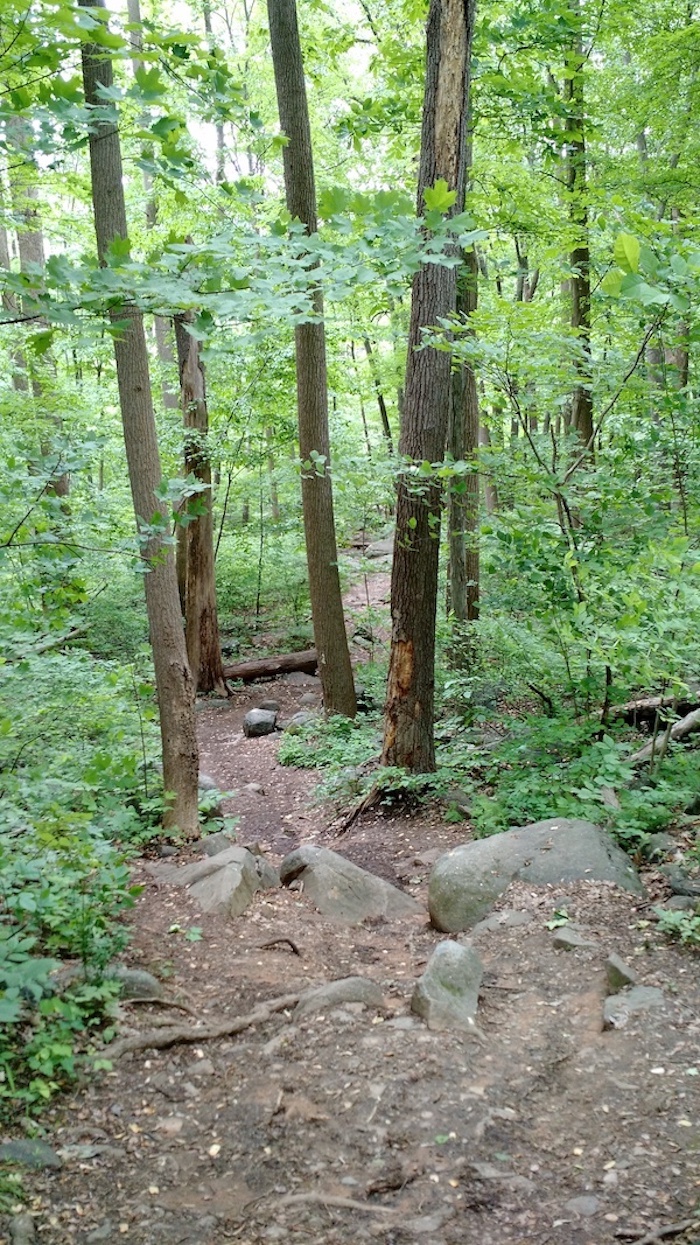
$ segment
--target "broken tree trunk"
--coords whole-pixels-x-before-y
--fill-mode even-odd
[[[669,734],[669,739],[674,741],[684,737],[689,734],[700,729],[700,709],[696,709],[674,724],[671,728]],[[651,758],[654,753],[660,751],[660,740],[653,740],[627,759],[628,763],[634,765]]]

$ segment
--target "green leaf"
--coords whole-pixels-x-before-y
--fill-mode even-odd
[[[456,191],[449,190],[448,183],[443,179],[438,179],[433,187],[424,189],[424,199],[426,207],[429,211],[436,211],[442,214],[446,212],[454,205],[457,196]]]
[[[637,238],[629,234],[619,234],[615,241],[614,248],[614,260],[626,273],[634,273],[638,272],[641,247]]]

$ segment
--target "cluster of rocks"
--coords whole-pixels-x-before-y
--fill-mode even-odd
[[[440,856],[434,864],[429,885],[429,914],[434,928],[452,935],[480,931],[496,919],[489,911],[515,878],[536,884],[558,884],[583,879],[613,883],[632,893],[643,894],[642,884],[630,861],[603,829],[582,820],[555,819],[512,830],[493,838],[467,843]],[[203,910],[232,918],[243,913],[258,890],[284,885],[302,891],[322,915],[350,924],[371,920],[393,921],[419,915],[425,910],[416,898],[327,849],[307,844],[285,856],[278,872],[256,847],[237,847],[224,832],[204,840],[204,859],[186,865],[154,864],[147,867],[158,882],[185,887]],[[484,966],[468,937],[439,943],[413,993],[412,1010],[433,1029],[473,1030]],[[633,1013],[663,1004],[662,991],[638,985],[631,971],[613,955],[606,961],[609,987],[603,1022],[608,1028],[620,1028]],[[564,952],[598,946],[570,922],[552,932],[553,947]]]
[[[243,732],[246,738],[259,738],[282,730],[294,732],[313,719],[320,708],[320,680],[312,676],[302,676],[305,684],[313,683],[319,690],[303,692],[299,702],[300,709],[283,723],[278,719],[281,711],[279,702],[275,700],[264,700],[257,706],[246,713],[243,720]]]

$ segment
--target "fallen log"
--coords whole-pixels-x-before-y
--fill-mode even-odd
[[[257,679],[274,678],[286,673],[297,672],[315,674],[317,667],[317,655],[316,648],[298,652],[239,662],[224,666],[223,674],[226,679],[236,679],[245,682],[250,682]]]
[[[684,737],[692,732],[700,729],[700,709],[696,709],[671,726],[668,736],[669,740],[677,740]],[[628,763],[634,765],[649,758],[660,751],[662,744],[662,738],[657,738],[632,755],[627,759]]]
[[[623,704],[610,706],[607,715],[611,718],[622,718],[632,725],[639,721],[653,720],[658,712],[666,708],[676,707],[677,711],[685,716],[700,706],[700,684],[690,682],[685,693],[681,694],[668,694],[632,700]]]

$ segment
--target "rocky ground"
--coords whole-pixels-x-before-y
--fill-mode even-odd
[[[469,826],[445,824],[438,808],[412,818],[366,818],[338,837],[324,809],[310,802],[313,773],[286,769],[276,762],[279,735],[247,740],[240,731],[243,714],[263,697],[279,700],[284,718],[317,686],[289,676],[273,685],[237,691],[229,703],[200,711],[202,767],[235,796],[228,806],[240,815],[239,844],[257,844],[273,864],[302,842],[327,846],[417,897],[420,910],[400,919],[371,919],[353,927],[320,914],[303,888],[260,890],[245,913],[231,921],[202,913],[187,892],[155,879],[146,862],[135,872],[145,886],[134,915],[128,962],[156,974],[173,1006],[122,1003],[121,1034],[179,1024],[186,1030],[251,1015],[254,1021],[237,1034],[129,1053],[43,1117],[54,1166],[26,1173],[29,1218],[4,1219],[2,1242],[90,1243],[123,1241],[136,1245],[262,1245],[286,1241],[307,1245],[472,1245],[531,1241],[541,1245],[599,1245],[605,1242],[699,1242],[700,1164],[700,985],[696,958],[657,933],[650,902],[664,892],[659,874],[647,875],[648,898],[625,893],[606,883],[580,882],[561,887],[513,883],[472,939],[486,968],[474,1032],[433,1032],[409,1009],[413,989],[436,945],[445,939],[427,920],[427,880],[436,855],[469,837]],[[662,990],[660,1005],[619,1019],[620,1028],[603,1029],[607,958],[618,954],[642,984]],[[310,987],[352,975],[377,984],[381,1003],[329,1002],[316,1011],[297,1011],[294,998]],[[559,936],[564,910],[580,935],[570,946]],[[261,1002],[282,997],[279,1011],[260,1013]]]

